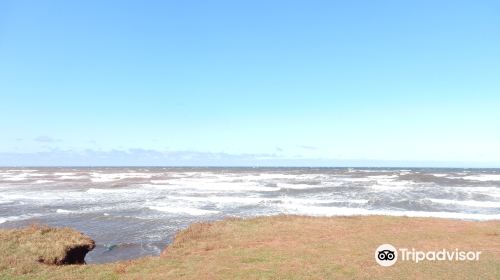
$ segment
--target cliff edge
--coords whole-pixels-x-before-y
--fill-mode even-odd
[[[35,263],[42,263],[52,265],[75,264],[85,264],[84,260],[87,253],[95,247],[95,242],[90,238],[81,233],[70,228],[55,228],[39,225],[34,225],[20,229],[0,230],[0,250],[2,251],[0,265],[15,268],[23,267],[28,268]]]

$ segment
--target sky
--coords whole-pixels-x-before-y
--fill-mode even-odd
[[[357,166],[425,166],[500,167],[500,1],[269,1],[50,1],[0,0],[0,165],[252,165]]]

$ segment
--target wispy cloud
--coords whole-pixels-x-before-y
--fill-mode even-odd
[[[39,136],[35,138],[34,137],[34,141],[44,143],[50,143],[59,142],[62,140],[54,138],[47,136]]]
[[[297,145],[297,147],[308,150],[317,150],[318,148],[313,146],[303,145]]]

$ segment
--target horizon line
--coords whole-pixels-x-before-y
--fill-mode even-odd
[[[394,169],[496,169],[500,170],[500,167],[464,167],[442,166],[310,166],[302,165],[292,166],[264,165],[260,166],[244,165],[0,165],[0,168],[72,168],[312,168],[310,169],[319,168],[335,168],[342,169],[340,168],[353,169],[379,169],[383,168]]]

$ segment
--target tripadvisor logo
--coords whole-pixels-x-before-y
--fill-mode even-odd
[[[381,244],[375,251],[375,258],[378,264],[382,266],[391,266],[395,264],[398,258],[397,251],[395,247],[389,244]]]
[[[397,261],[399,256],[400,261],[411,261],[417,263],[424,261],[479,261],[481,251],[460,251],[459,249],[449,250],[444,249],[437,251],[419,251],[414,248],[410,249],[406,248],[400,248],[398,250],[390,244],[382,244],[375,251],[375,259],[378,264],[386,267],[394,265]]]

